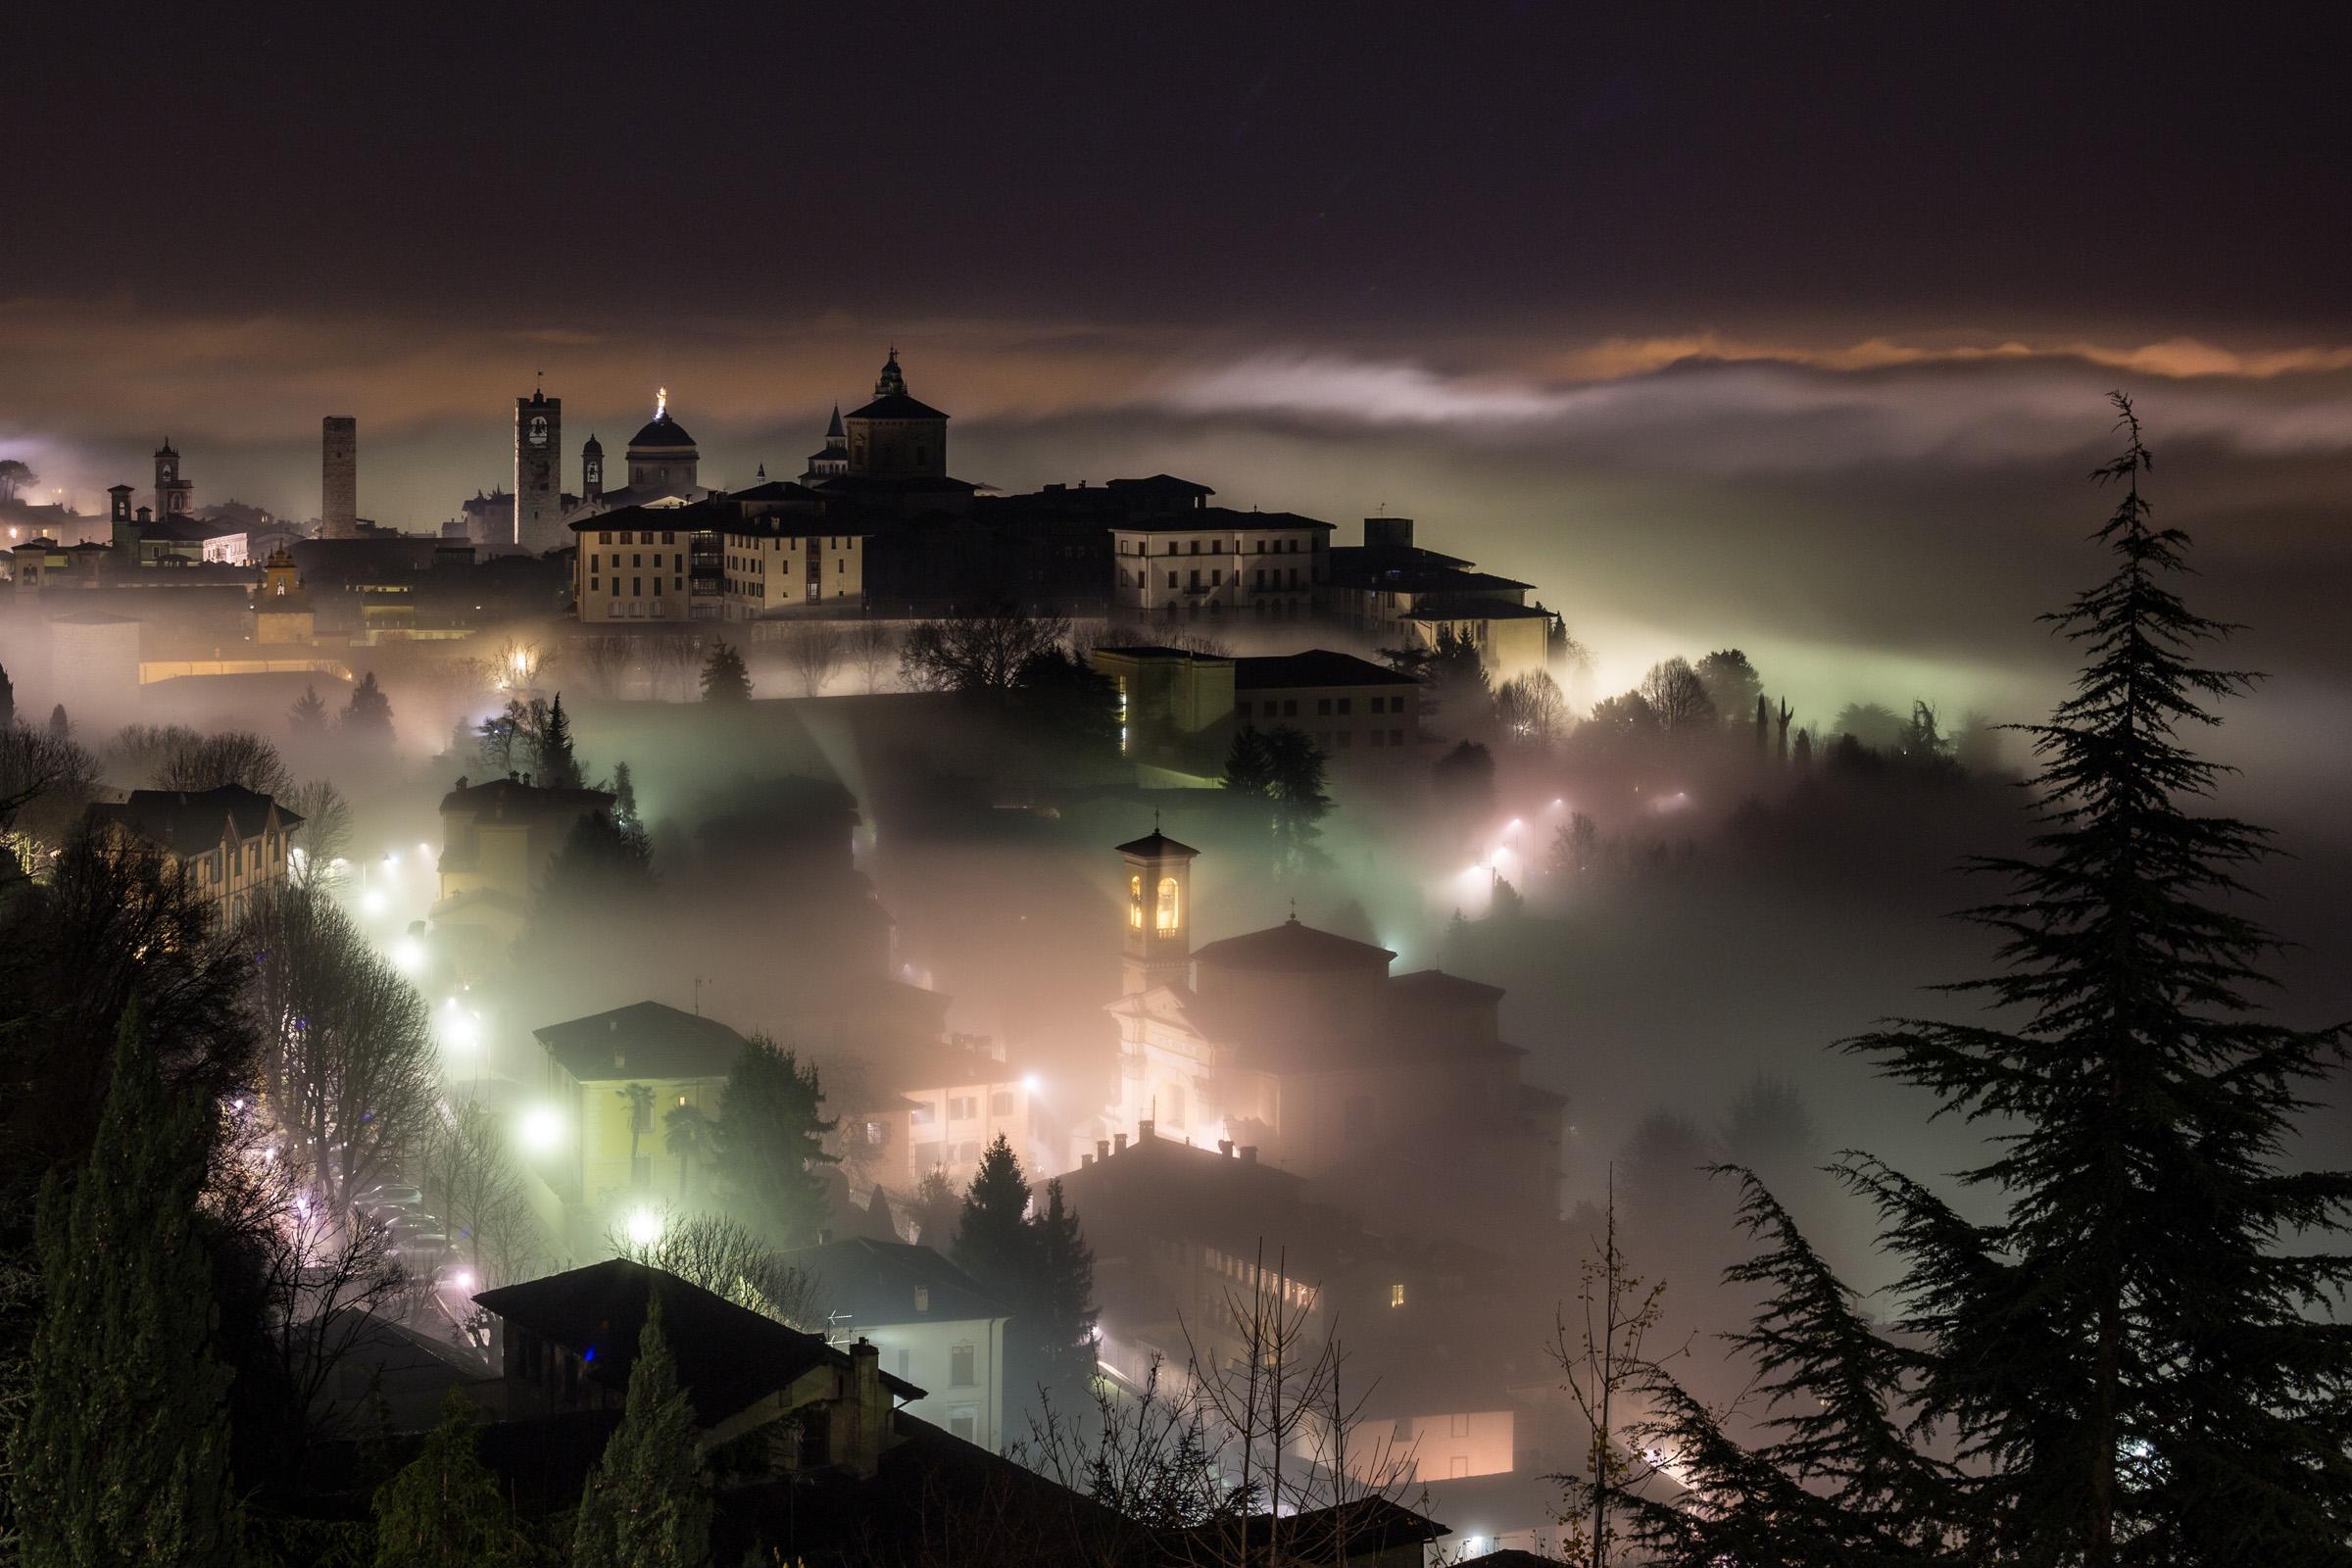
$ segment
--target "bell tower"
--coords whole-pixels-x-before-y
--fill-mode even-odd
[[[542,389],[525,398],[516,398],[514,441],[514,543],[532,554],[542,554],[566,543],[561,519],[561,400],[546,397]]]
[[[1164,985],[1183,987],[1189,982],[1192,901],[1190,882],[1191,863],[1200,852],[1164,835],[1156,826],[1151,835],[1117,847],[1123,861],[1122,903],[1123,924],[1121,995],[1133,995]]]

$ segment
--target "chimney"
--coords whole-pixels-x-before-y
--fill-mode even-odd
[[[1108,1139],[1097,1140],[1096,1149],[1097,1157],[1107,1159],[1111,1152],[1111,1144]]]
[[[1253,1165],[1257,1163],[1258,1150],[1256,1146],[1244,1146],[1238,1151],[1243,1163]]]
[[[1152,1140],[1155,1135],[1155,1122],[1152,1119],[1142,1119],[1138,1122],[1136,1138],[1139,1143]]]
[[[1113,1150],[1118,1152],[1124,1152],[1128,1145],[1128,1135],[1124,1133],[1116,1133],[1112,1141]]]
[[[1222,1139],[1217,1142],[1217,1147],[1222,1157],[1232,1157],[1235,1151],[1235,1145],[1231,1139]]]
[[[875,1474],[892,1423],[891,1398],[881,1381],[878,1348],[861,1336],[851,1348],[857,1407],[849,1451],[841,1455],[846,1468],[858,1479],[869,1479]]]
[[[1083,1152],[1081,1157],[1082,1168],[1090,1167],[1095,1163],[1096,1155],[1093,1152]]]

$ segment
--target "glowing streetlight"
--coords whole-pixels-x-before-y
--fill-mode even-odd
[[[1037,1073],[1028,1073],[1021,1078],[1021,1085],[1025,1092],[1034,1096],[1042,1091],[1042,1080]]]
[[[519,1122],[519,1135],[525,1149],[534,1152],[543,1152],[553,1150],[561,1142],[563,1130],[562,1118],[554,1107],[538,1106],[526,1111]]]
[[[405,973],[414,974],[422,966],[424,956],[421,945],[412,939],[405,939],[393,946],[391,956],[395,966]]]
[[[630,1213],[625,1224],[625,1232],[631,1245],[648,1249],[660,1241],[663,1230],[663,1223],[661,1215],[651,1210],[641,1209]]]

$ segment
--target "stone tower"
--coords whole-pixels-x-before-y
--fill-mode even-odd
[[[517,398],[515,422],[514,514],[514,543],[536,556],[567,544],[562,523],[561,460],[561,401],[536,390],[529,398]]]
[[[947,415],[910,396],[894,347],[875,383],[873,400],[846,416],[848,474],[858,477],[906,480],[945,478],[947,471]]]
[[[155,518],[159,523],[189,519],[192,514],[192,482],[181,476],[179,456],[167,439],[155,454]]]
[[[331,416],[322,417],[321,520],[320,536],[329,539],[357,538],[357,417]]]
[[[1121,995],[1134,995],[1163,985],[1185,986],[1191,966],[1189,932],[1191,912],[1190,866],[1199,852],[1164,835],[1155,827],[1151,835],[1117,847],[1123,860],[1125,908],[1121,967]]]
[[[591,503],[601,501],[604,487],[603,474],[604,450],[593,432],[582,449],[582,500]]]

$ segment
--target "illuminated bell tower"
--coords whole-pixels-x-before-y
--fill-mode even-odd
[[[1162,834],[1156,826],[1151,835],[1117,847],[1123,860],[1121,899],[1123,929],[1121,995],[1133,995],[1165,985],[1183,988],[1190,980],[1191,863],[1199,852]]]

